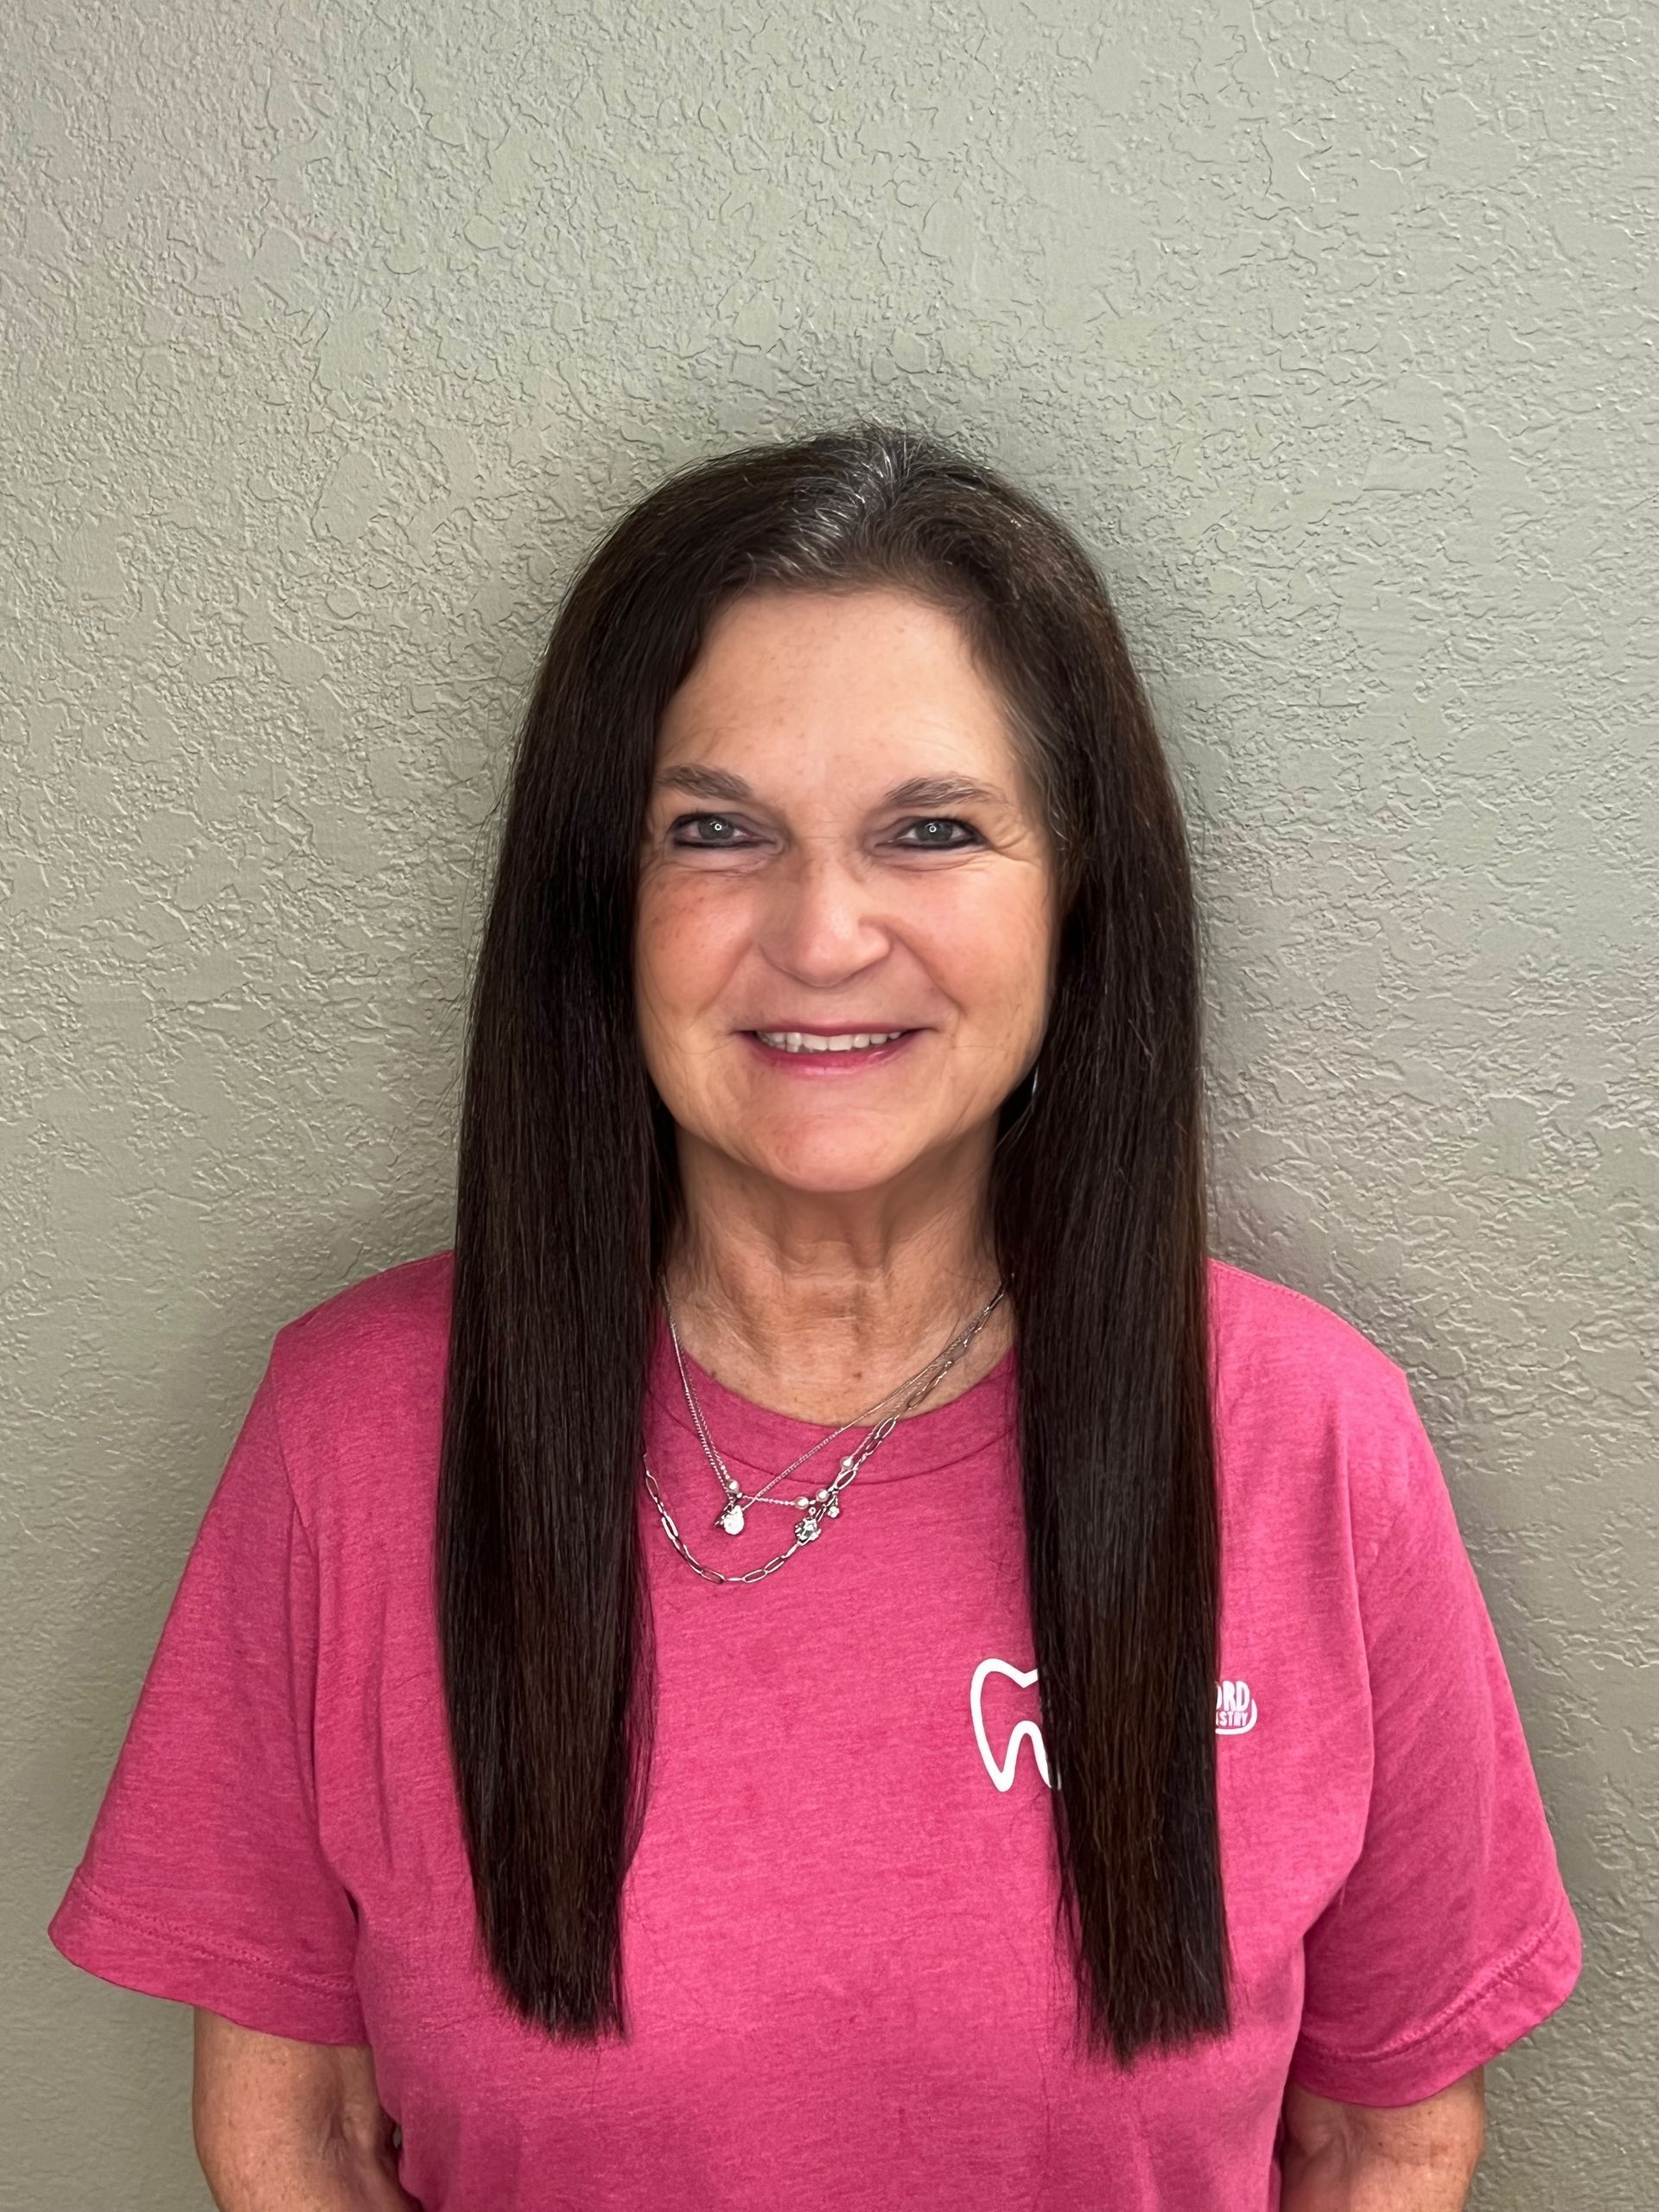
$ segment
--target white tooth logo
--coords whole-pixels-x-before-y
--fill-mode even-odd
[[[1022,1670],[997,1657],[986,1657],[976,1666],[971,1681],[970,1705],[974,1732],[983,1764],[998,1791],[1007,1793],[1014,1784],[1020,1743],[1029,1738],[1041,1779],[1046,1786],[1059,1787],[1058,1772],[1051,1770],[1046,1745],[1038,1722],[1023,1719],[1014,1727],[1001,1764],[994,1758],[982,1714],[982,1692],[987,1677],[994,1673],[1004,1675],[1020,1688],[1028,1687],[1038,1680],[1039,1669]],[[1217,1685],[1217,1734],[1243,1734],[1256,1726],[1257,1707],[1248,1683],[1242,1680],[1224,1680]]]
[[[1005,1793],[1013,1786],[1020,1742],[1029,1738],[1044,1784],[1058,1787],[1058,1775],[1052,1779],[1045,1742],[1037,1722],[1029,1719],[1021,1721],[1012,1732],[1003,1763],[999,1766],[993,1758],[983,1720],[981,1700],[985,1679],[992,1673],[1002,1674],[1021,1688],[1037,1681],[1039,1670],[1022,1671],[995,1656],[980,1661],[972,1678],[970,1702],[975,1734],[984,1765],[999,1791]]]

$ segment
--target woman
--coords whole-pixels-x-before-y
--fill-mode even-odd
[[[1565,2001],[1581,1955],[1507,1679],[1444,1483],[1401,1367],[1330,1310],[1205,1251],[1197,940],[1183,826],[1148,711],[1098,577],[1065,528],[997,475],[922,437],[862,426],[682,471],[623,517],[578,576],[556,625],[521,741],[473,1007],[454,1246],[362,1281],[283,1326],[181,1580],[99,1821],[50,1933],[78,1965],[197,2008],[196,2143],[221,2206],[520,2207],[1459,2206],[1482,2144],[1481,2067]]]

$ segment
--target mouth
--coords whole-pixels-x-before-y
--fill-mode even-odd
[[[833,1032],[789,1030],[747,1030],[741,1033],[763,1061],[782,1071],[814,1077],[849,1074],[888,1063],[904,1052],[923,1032],[918,1029]]]

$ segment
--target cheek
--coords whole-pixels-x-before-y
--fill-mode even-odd
[[[723,909],[702,893],[705,887],[689,879],[666,876],[642,885],[638,905],[634,945],[635,982],[643,1017],[671,1021],[677,1014],[696,1013],[715,1000],[729,969],[742,932],[729,906]]]
[[[936,980],[969,1019],[979,1018],[1000,1029],[1019,1025],[1040,1007],[1046,987],[1049,924],[1046,904],[1039,893],[992,901],[965,899],[931,916],[917,945]]]

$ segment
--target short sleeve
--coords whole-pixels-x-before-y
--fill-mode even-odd
[[[1579,1979],[1582,1948],[1503,1658],[1440,1465],[1398,1369],[1399,1409],[1376,1439],[1382,1465],[1371,1488],[1387,1509],[1381,1535],[1356,1542],[1358,1598],[1370,1688],[1374,1769],[1363,1847],[1344,1885],[1306,1934],[1303,2021],[1288,2072],[1315,2095],[1380,2107],[1415,2102],[1439,2092],[1525,2036],[1564,2003]]]
[[[84,1853],[47,1932],[73,1965],[134,1991],[204,2007],[255,2031],[327,2044],[368,2041],[353,1978],[356,1912],[320,1845],[315,1791],[313,1730],[318,1648],[316,1560],[294,1501],[283,1455],[268,1364],[196,1534]]]

